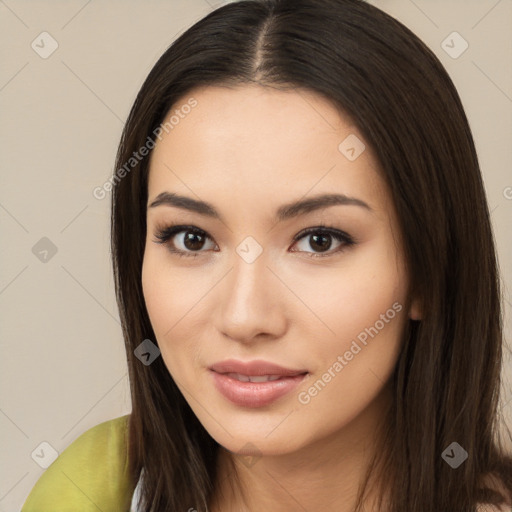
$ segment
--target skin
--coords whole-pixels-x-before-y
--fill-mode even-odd
[[[403,329],[409,318],[420,319],[419,304],[409,296],[396,215],[389,192],[379,172],[378,163],[369,145],[355,161],[349,161],[337,148],[350,133],[365,141],[348,116],[343,115],[321,96],[305,90],[284,91],[245,84],[234,88],[204,87],[192,91],[172,108],[194,97],[199,104],[157,143],[151,156],[148,189],[148,206],[164,190],[209,202],[221,213],[223,221],[168,205],[148,208],[142,283],[147,309],[165,364],[201,423],[220,445],[218,486],[210,511],[266,510],[270,512],[335,510],[344,512],[352,509],[361,477],[375,448],[374,441],[384,413],[391,402],[389,380],[398,359]],[[262,359],[296,369],[308,369],[309,375],[298,389],[267,406],[250,409],[232,404],[214,388],[209,365],[230,358],[242,360]],[[298,394],[311,388],[366,328],[373,326],[395,302],[403,307],[372,339],[305,405],[298,400]],[[277,208],[292,201],[334,191],[365,201],[372,210],[355,205],[334,205],[277,223],[272,219]],[[194,226],[205,232],[204,247],[183,245],[183,231],[166,244],[156,243],[157,229],[172,222]],[[327,252],[322,252],[309,235],[296,242],[292,238],[305,229],[321,224],[347,233],[357,241],[352,247],[327,236]],[[264,250],[253,263],[247,263],[235,250],[247,236],[253,237]],[[230,461],[235,465],[241,486],[229,486]],[[198,256],[179,256],[169,251],[173,247]]]

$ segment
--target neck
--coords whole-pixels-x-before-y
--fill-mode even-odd
[[[357,503],[358,493],[375,454],[380,448],[378,444],[391,397],[387,387],[359,416],[339,430],[292,453],[277,455],[264,455],[250,465],[241,457],[221,447],[217,459],[217,478],[215,491],[209,512],[247,512],[264,510],[268,512],[295,512],[303,510],[310,512],[333,510],[340,512],[353,512]],[[363,501],[365,512],[376,511],[376,488],[371,482]]]

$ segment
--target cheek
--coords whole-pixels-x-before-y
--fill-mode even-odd
[[[156,336],[162,339],[170,335],[174,327],[192,306],[197,297],[198,290],[187,276],[187,272],[180,271],[171,265],[166,251],[159,247],[155,248],[148,243],[144,256],[142,268],[142,285],[145,303]]]
[[[176,284],[167,279],[167,274],[164,267],[155,256],[153,251],[146,248],[142,268],[142,286],[145,303],[152,326],[156,336],[161,337],[162,333],[172,326],[172,318],[170,318],[170,312],[175,311],[173,302],[176,295],[173,289]]]
[[[407,288],[404,270],[394,248],[383,237],[360,248],[346,257],[341,265],[333,271],[325,272],[323,276],[318,272],[301,278],[301,292],[311,310],[320,318],[330,330],[332,343],[328,344],[329,348],[342,346],[369,328],[379,321],[378,328],[385,321],[386,332],[390,335],[400,333],[402,321],[394,317],[399,317],[397,309],[404,310]],[[386,317],[381,321],[381,314]]]
[[[334,294],[333,300],[329,302],[327,315],[338,338],[343,341],[359,337],[364,342],[364,333],[373,326],[383,331],[385,326],[389,336],[400,331],[401,322],[397,322],[395,317],[399,311],[404,309],[403,303],[405,299],[404,290],[405,283],[401,282],[400,276],[390,270],[386,272],[353,274],[345,280]]]
[[[142,284],[144,299],[149,318],[163,358],[170,371],[169,365],[179,359],[180,352],[187,351],[187,347],[180,343],[171,344],[168,340],[177,339],[176,334],[181,326],[180,321],[185,315],[193,298],[187,296],[188,287],[180,280],[179,273],[168,271],[165,262],[158,253],[151,248],[146,250],[142,268]]]
[[[212,286],[212,278],[208,276],[207,269],[202,272],[194,268],[180,268],[170,263],[168,254],[159,247],[148,246],[145,251],[141,276],[144,299],[149,318],[164,362],[174,379],[180,382],[199,360],[201,332],[211,316],[204,311],[206,303],[204,297]]]
[[[315,360],[313,376],[302,389],[299,400],[310,414],[319,413],[330,404],[343,404],[332,408],[330,421],[326,422],[325,429],[349,421],[368,405],[379,393],[394,370],[400,349],[402,334],[407,318],[405,307],[407,284],[402,266],[392,245],[375,243],[358,252],[354,259],[347,259],[345,266],[325,283],[316,281],[316,285],[324,288],[323,296],[310,282],[310,295],[312,308],[317,308],[318,314],[329,328],[332,334],[317,344],[311,354],[311,359]]]
[[[400,350],[401,333],[406,319],[403,307],[396,302],[383,309],[384,321],[379,315],[365,323],[358,324],[348,319],[346,325],[339,324],[340,335],[336,340],[322,346],[322,352],[316,354],[318,363],[312,376],[299,391],[297,397],[304,419],[317,417],[322,419],[321,424],[316,427],[316,435],[328,434],[351,422],[369,408],[371,403],[378,398],[395,369]]]

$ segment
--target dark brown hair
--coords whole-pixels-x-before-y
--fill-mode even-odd
[[[385,438],[372,466],[390,512],[475,512],[477,502],[502,503],[512,492],[512,461],[499,440],[498,405],[503,344],[499,278],[489,212],[472,135],[457,90],[436,56],[407,28],[387,14],[360,0],[247,0],[229,4],[210,13],[181,35],[160,58],[143,84],[128,117],[117,154],[116,169],[122,168],[163,122],[171,107],[200,85],[254,85],[314,91],[348,114],[375,152],[398,214],[412,294],[422,298],[422,321],[410,320],[403,335],[402,348],[393,378],[394,402],[386,423]],[[146,211],[149,158],[144,158],[114,186],[112,197],[112,252],[116,291],[125,341],[131,387],[132,412],[129,423],[129,466],[134,485],[143,467],[142,498],[144,512],[206,510],[216,482],[215,462],[218,446],[194,415],[169,373],[161,357],[146,367],[134,355],[135,348],[147,337],[157,343],[147,313],[141,285],[141,273],[146,233]],[[453,470],[440,455],[454,440],[468,452],[468,460]],[[498,484],[485,486],[483,477],[495,477],[503,492],[496,492]]]

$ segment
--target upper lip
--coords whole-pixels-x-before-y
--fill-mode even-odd
[[[249,376],[278,375],[283,376],[297,376],[308,372],[304,369],[294,369],[286,368],[276,364],[262,360],[255,360],[244,362],[231,359],[213,364],[210,369],[218,373],[237,373]]]

